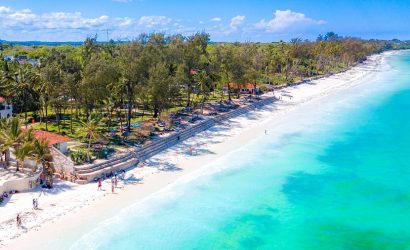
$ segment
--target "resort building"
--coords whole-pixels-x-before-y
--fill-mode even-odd
[[[61,153],[66,154],[68,150],[67,146],[67,142],[71,140],[69,137],[64,136],[57,134],[45,131],[35,130],[37,131],[34,131],[35,138],[39,140],[47,140],[48,144],[53,147],[59,150]]]
[[[241,84],[240,87],[240,94],[258,94],[260,93],[260,89],[257,85],[256,87],[256,89],[254,85],[250,83],[245,83],[247,84]]]
[[[6,99],[4,97],[0,96],[0,119],[3,118],[10,118],[12,115],[13,110],[12,105],[7,103]]]
[[[13,56],[15,55],[6,55],[8,56],[4,56],[4,60],[7,61],[16,61],[20,64],[29,64],[33,66],[36,66],[40,64],[40,61],[38,59],[28,58],[27,56],[23,55],[17,56],[19,55]]]

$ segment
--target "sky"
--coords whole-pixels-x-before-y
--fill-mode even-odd
[[[231,41],[271,42],[282,40],[286,41],[292,38],[314,39],[320,34],[333,31],[340,35],[365,38],[388,39],[396,38],[403,40],[410,39],[410,0],[201,0],[73,0],[0,0],[0,39],[12,41],[83,41],[86,37],[97,34],[98,40],[103,41],[108,39],[121,40],[131,40],[142,33],[159,32],[188,35],[204,31],[210,34],[212,41]]]

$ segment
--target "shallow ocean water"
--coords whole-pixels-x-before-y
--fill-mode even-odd
[[[303,249],[410,249],[410,53],[404,52],[386,57],[386,66],[367,82],[305,105],[279,125],[266,124],[269,134],[258,137],[222,158],[210,163],[191,180],[183,181],[145,201],[128,208],[105,222],[97,229],[87,234],[72,246],[73,249]]]

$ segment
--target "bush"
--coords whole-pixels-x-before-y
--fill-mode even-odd
[[[70,157],[72,161],[73,161],[75,165],[80,165],[87,161],[90,157],[88,152],[84,150],[78,150],[80,151],[75,151],[70,154]]]
[[[260,89],[263,93],[264,92],[270,91],[269,90],[268,86],[264,85],[262,85],[261,87],[260,85]]]
[[[104,148],[106,149],[98,150],[94,150],[92,154],[98,159],[104,159],[110,155],[110,154],[114,153],[114,149],[110,148]]]

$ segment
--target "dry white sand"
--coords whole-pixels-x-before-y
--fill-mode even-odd
[[[75,242],[83,233],[88,232],[100,221],[111,216],[122,209],[146,198],[171,184],[180,178],[190,174],[216,159],[234,150],[256,136],[263,136],[265,132],[264,124],[274,122],[278,123],[299,107],[310,101],[319,99],[337,91],[360,84],[370,78],[381,66],[385,55],[376,55],[371,57],[365,62],[345,72],[303,84],[285,88],[274,93],[281,100],[258,111],[241,116],[232,120],[229,124],[217,126],[175,146],[150,159],[144,165],[126,172],[127,185],[120,181],[115,193],[111,195],[111,184],[108,180],[103,183],[103,191],[97,191],[97,184],[78,185],[67,182],[57,182],[54,190],[44,191],[38,190],[14,195],[8,203],[0,206],[0,242],[5,249],[32,249],[45,248],[50,249],[58,247],[61,242]],[[16,228],[15,218],[18,212],[23,216],[23,228]],[[32,198],[38,198],[41,210],[32,210]],[[191,146],[194,150],[192,157],[189,152]]]

